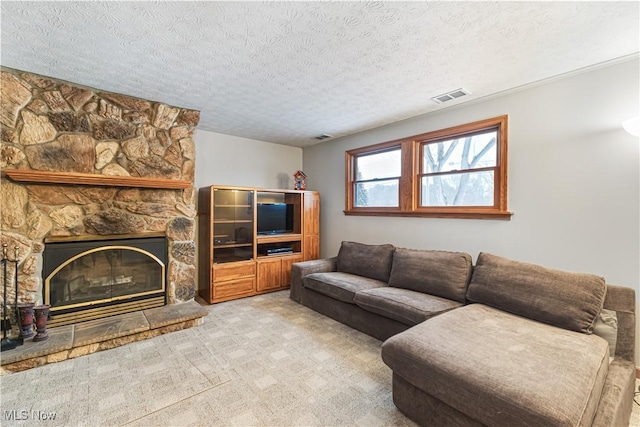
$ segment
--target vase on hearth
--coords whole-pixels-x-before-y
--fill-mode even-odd
[[[47,340],[49,338],[48,333],[46,329],[47,322],[49,317],[49,313],[50,305],[39,305],[34,307],[36,327],[36,334],[33,340],[34,342]]]
[[[34,305],[33,303],[23,303],[17,305],[19,317],[20,333],[19,337],[24,339],[33,336]]]

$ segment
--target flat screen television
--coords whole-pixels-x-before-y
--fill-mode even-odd
[[[293,232],[293,221],[294,205],[285,203],[257,203],[257,233],[263,235],[289,233]]]

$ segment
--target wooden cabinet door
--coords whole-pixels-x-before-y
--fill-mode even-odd
[[[254,261],[246,261],[244,262],[240,262],[217,264],[213,264],[213,282],[216,282],[234,280],[244,278],[253,278],[256,274]]]
[[[320,198],[319,193],[313,192],[304,192],[303,209],[303,252],[304,260],[309,260],[318,259],[320,255],[320,247],[319,234],[320,222],[319,218],[320,212]]]
[[[257,261],[257,290],[260,291],[276,288],[282,286],[281,282],[282,274],[282,264],[280,258],[275,258],[273,259],[262,259]]]
[[[319,245],[320,240],[318,235],[308,235],[304,237],[304,261],[318,259],[320,256],[320,243]]]
[[[239,297],[251,295],[255,293],[255,278],[247,278],[244,279],[215,283],[213,285],[214,302],[219,302],[237,298]]]
[[[291,256],[282,258],[282,269],[281,286],[290,286],[291,282],[291,272],[292,264],[303,260],[303,258],[300,254],[296,256]]]

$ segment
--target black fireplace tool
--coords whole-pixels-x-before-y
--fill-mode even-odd
[[[19,252],[19,248],[17,245],[14,249],[14,259],[12,260],[8,259],[7,252],[7,244],[3,244],[2,247],[2,260],[1,258],[3,273],[3,317],[0,325],[3,332],[0,351],[11,350],[24,343],[22,338],[7,338],[7,331],[12,329],[11,326],[11,321],[8,316],[9,306],[7,302],[7,287],[8,283],[7,270],[8,263],[13,263],[15,267],[14,278],[15,283],[14,308],[16,321],[19,327],[20,317],[18,310],[17,298],[18,296],[18,265],[19,261],[18,256]]]

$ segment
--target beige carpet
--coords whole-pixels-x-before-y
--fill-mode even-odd
[[[391,395],[391,372],[380,359],[380,342],[291,301],[287,291],[208,306],[210,313],[200,326],[83,357],[1,377],[1,425],[132,426],[157,426],[342,425],[414,425],[393,406]],[[55,414],[54,422],[35,419],[39,414]],[[13,411],[13,418],[29,418],[13,422],[6,411]]]
[[[253,426],[403,426],[414,424],[396,410],[391,397],[391,372],[380,359],[380,342],[289,300],[286,291],[209,306],[210,314],[200,326],[83,357],[1,377],[1,426]],[[632,425],[640,420],[639,406],[634,406]],[[54,415],[55,420],[43,420]]]
[[[635,427],[640,427],[640,405],[634,403],[633,407],[633,411],[631,415],[630,422],[630,426]],[[636,389],[637,391],[639,386],[640,388],[640,379],[636,379]],[[640,396],[638,396],[635,400],[640,403]]]

